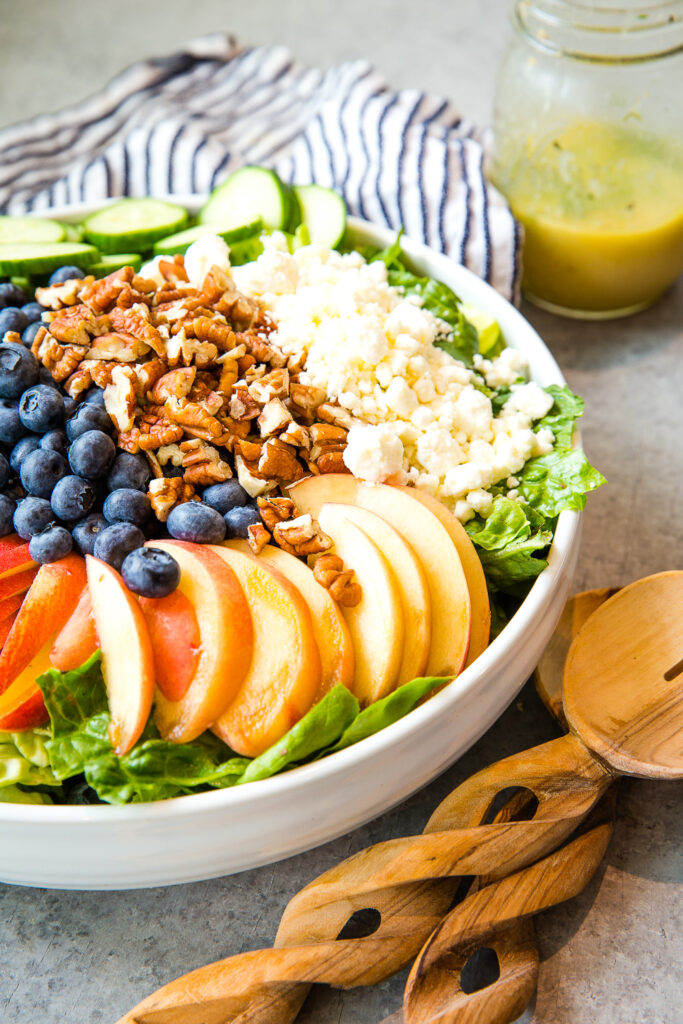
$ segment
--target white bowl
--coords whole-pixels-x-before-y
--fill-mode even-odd
[[[484,733],[513,699],[530,674],[553,631],[567,597],[580,545],[580,515],[574,511],[560,514],[547,568],[540,574],[514,618],[475,663],[433,698],[378,734],[318,762],[244,786],[151,803],[123,806],[40,806],[0,803],[0,880],[10,883],[68,889],[114,890],[182,883],[222,876],[282,859],[342,835],[397,804],[444,771]],[[528,321],[486,283],[450,259],[406,238],[403,250],[423,272],[448,284],[462,298],[495,315],[509,345],[522,351],[529,361],[532,377],[543,385],[565,383],[555,360]],[[359,241],[385,245],[393,241],[393,232],[353,219],[349,222]],[[98,203],[39,212],[66,220],[77,220],[99,207]],[[198,197],[174,197],[195,212],[201,203]]]

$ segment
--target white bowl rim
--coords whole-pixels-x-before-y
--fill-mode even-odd
[[[313,773],[318,781],[345,771],[372,754],[380,754],[420,725],[424,725],[444,713],[452,703],[472,693],[489,667],[497,661],[505,648],[514,646],[518,634],[526,631],[545,604],[564,565],[569,559],[580,532],[580,512],[563,510],[559,515],[546,569],[536,579],[513,618],[480,656],[444,689],[397,721],[354,745],[316,761],[265,779],[238,786],[151,802],[120,805],[37,805],[0,803],[0,821],[42,826],[87,825],[92,822],[117,824],[146,821],[157,822],[167,819],[188,819],[207,810],[224,811],[254,800],[267,791],[269,797],[294,795],[304,790]],[[403,235],[402,250],[410,257],[443,263],[452,273],[454,269],[482,299],[482,306],[498,318],[496,310],[504,310],[526,336],[525,343],[543,357],[553,382],[563,386],[566,382],[556,361],[536,331],[522,314],[488,284],[468,269],[445,255]],[[113,199],[54,206],[35,211],[34,215],[74,221],[117,200]],[[386,245],[395,238],[395,231],[349,216],[348,227],[359,234],[369,234]],[[158,196],[195,210],[207,197],[189,194]]]

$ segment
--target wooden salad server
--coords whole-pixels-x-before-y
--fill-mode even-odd
[[[403,1010],[405,1024],[502,1024],[519,1015],[534,990],[537,966],[530,916],[581,891],[601,861],[611,833],[608,786],[619,773],[658,778],[683,778],[683,572],[668,572],[636,582],[610,598],[590,616],[571,647],[565,669],[565,711],[572,733],[488,767],[455,789],[436,810],[422,835],[380,843],[351,857],[314,880],[290,901],[282,918],[274,948],[240,954],[194,971],[159,989],[122,1018],[120,1024],[286,1024],[295,1019],[312,982],[344,987],[372,984],[385,979],[418,956],[407,983]],[[497,950],[501,977],[491,986],[467,995],[460,986],[460,969],[483,944]],[[478,890],[451,909],[462,876],[477,876]],[[516,820],[531,796],[538,804],[531,820]],[[518,790],[492,817],[493,802],[513,786]]]

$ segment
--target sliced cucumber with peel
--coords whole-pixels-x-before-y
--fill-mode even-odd
[[[73,242],[81,242],[84,238],[84,230],[80,224],[64,223],[59,226],[62,226],[64,230],[64,241]]]
[[[107,275],[126,266],[132,266],[135,272],[139,271],[142,264],[142,256],[137,253],[123,253],[119,254],[103,254],[97,263],[92,264],[88,269],[90,274],[92,274],[99,278]]]
[[[154,256],[184,254],[191,244],[207,235],[219,235],[230,245],[258,235],[263,229],[263,221],[259,217],[248,223],[228,230],[209,224],[200,224],[162,239],[154,244]]]
[[[89,244],[64,242],[47,243],[27,242],[1,242],[0,247],[0,276],[32,276],[47,273],[66,265],[75,265],[85,269],[99,260],[100,255],[97,248]]]
[[[214,190],[199,214],[199,223],[216,225],[225,230],[239,227],[255,219],[261,219],[265,228],[272,230],[294,230],[300,219],[299,209],[292,188],[281,181],[275,172],[266,168],[247,166],[236,171]]]
[[[36,217],[3,215],[0,218],[0,244],[11,243],[39,243],[62,242],[66,237],[66,231],[65,226],[56,221]]]
[[[334,249],[341,241],[346,228],[346,207],[342,198],[331,189],[314,184],[293,187],[300,206],[302,224],[307,227],[311,243]]]
[[[187,225],[188,215],[184,208],[175,204],[151,198],[125,198],[105,207],[84,220],[83,227],[86,239],[104,253],[143,252],[151,249],[157,240],[179,231]]]

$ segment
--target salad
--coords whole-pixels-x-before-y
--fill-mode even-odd
[[[571,442],[583,402],[565,387],[540,388],[487,312],[464,305],[448,286],[418,274],[403,254],[400,235],[387,249],[354,246],[340,197],[319,186],[288,187],[267,169],[250,167],[234,173],[212,193],[193,224],[185,208],[159,199],[119,199],[75,225],[40,218],[0,217],[0,454],[0,801],[31,803],[123,803],[167,798],[259,780],[349,746],[402,717],[474,660],[510,618],[543,568],[560,511],[583,508],[587,493],[605,481]]]

